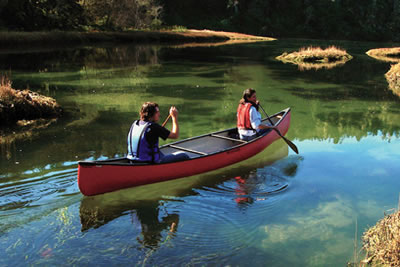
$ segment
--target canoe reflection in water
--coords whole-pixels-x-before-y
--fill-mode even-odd
[[[137,232],[137,241],[145,247],[157,248],[168,238],[174,237],[179,225],[179,206],[183,198],[190,196],[207,197],[202,195],[206,191],[224,198],[235,200],[239,205],[248,205],[257,199],[269,197],[274,193],[284,190],[288,185],[288,176],[294,177],[300,157],[296,156],[287,157],[288,153],[288,146],[283,141],[273,143],[270,147],[256,156],[235,165],[208,173],[170,181],[125,189],[110,193],[82,198],[80,209],[81,230],[97,229],[120,217],[128,218]],[[288,173],[287,169],[292,169],[292,174]],[[173,205],[173,211],[169,211]]]

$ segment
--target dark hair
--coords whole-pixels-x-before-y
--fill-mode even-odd
[[[240,101],[240,104],[244,104],[251,101],[247,100],[255,93],[256,93],[256,90],[252,88],[248,88],[244,90],[242,98]],[[255,104],[254,102],[253,104]]]
[[[157,103],[151,102],[145,102],[142,106],[140,112],[140,119],[144,121],[148,121],[153,117],[156,112],[158,107],[159,107]]]

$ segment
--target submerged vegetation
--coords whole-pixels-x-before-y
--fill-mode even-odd
[[[386,80],[387,80],[389,84],[389,88],[397,95],[400,96],[400,63],[398,63],[396,64],[391,66],[390,70],[385,74]]]
[[[2,76],[0,82],[0,126],[9,125],[17,123],[18,121],[25,120],[25,124],[30,124],[29,120],[33,120],[41,118],[52,118],[61,116],[62,112],[61,108],[53,98],[41,95],[37,93],[33,92],[28,89],[24,90],[16,90],[11,87],[12,83],[6,76]]]
[[[275,58],[285,63],[292,63],[298,65],[300,70],[319,69],[324,68],[329,69],[345,63],[353,57],[346,52],[346,51],[333,46],[324,49],[320,47],[303,47],[298,51],[290,53],[286,52]]]
[[[363,262],[368,263],[372,263],[373,265],[394,266],[400,266],[400,210],[394,213],[386,216],[381,220],[374,226],[368,229],[363,235],[363,247],[367,253],[366,258]]]
[[[400,47],[394,47],[392,48],[382,48],[372,49],[366,52],[366,54],[376,59],[387,62],[395,63],[399,63],[400,61]]]

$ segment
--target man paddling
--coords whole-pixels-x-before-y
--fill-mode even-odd
[[[172,130],[170,131],[157,123],[160,118],[159,104],[151,102],[145,102],[142,106],[140,112],[140,119],[133,122],[129,132],[127,140],[128,144],[128,153],[127,158],[134,162],[160,163],[173,162],[188,159],[189,157],[186,153],[181,152],[165,155],[159,150],[159,136],[164,140],[168,139],[176,139],[179,137],[178,110],[173,105],[170,109],[169,114],[172,119]]]
[[[256,90],[249,88],[244,90],[242,99],[240,100],[237,111],[237,124],[239,135],[241,140],[249,141],[258,136],[261,135],[270,129],[277,128],[274,126],[267,125],[261,123],[261,115],[258,111],[259,106],[259,102],[256,95]]]

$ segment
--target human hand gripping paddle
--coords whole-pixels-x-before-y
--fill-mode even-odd
[[[165,120],[162,125],[162,127],[164,127],[171,117],[171,114],[169,114],[167,118]]]
[[[170,112],[168,116],[165,120],[162,125],[162,127],[164,127],[172,116],[171,109],[172,111],[172,108],[175,110],[177,108],[173,107],[172,107],[171,108]],[[176,111],[177,113],[177,110]]]
[[[283,136],[277,128],[271,128],[276,131],[279,136],[284,140],[293,151],[297,154],[299,153],[298,150],[297,146],[289,140]],[[274,124],[271,119],[260,104],[258,102],[258,105],[262,110],[268,119],[272,126],[274,126]]]

